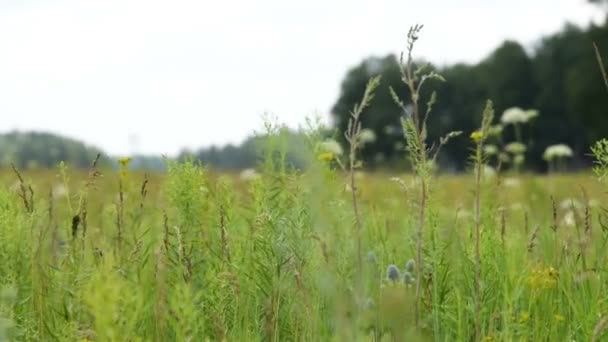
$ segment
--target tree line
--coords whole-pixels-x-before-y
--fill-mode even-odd
[[[532,124],[524,128],[523,137],[527,143],[526,160],[527,167],[536,170],[546,169],[546,164],[542,157],[546,147],[558,143],[564,143],[572,147],[576,156],[571,164],[572,167],[588,166],[590,160],[588,156],[590,144],[603,137],[608,136],[608,97],[593,48],[593,41],[608,54],[608,25],[591,25],[587,30],[568,24],[561,32],[541,39],[530,54],[515,41],[506,41],[480,62],[476,64],[460,64],[436,68],[446,81],[431,81],[438,96],[428,120],[428,141],[438,141],[442,134],[456,130],[470,133],[478,127],[486,98],[493,101],[498,114],[512,107],[537,110],[539,114]],[[363,61],[348,72],[341,86],[341,93],[332,110],[332,118],[338,133],[347,128],[349,111],[363,93],[367,80],[376,75],[382,75],[382,83],[373,102],[363,117],[363,126],[373,130],[377,137],[376,141],[365,145],[363,156],[369,166],[381,166],[388,161],[402,159],[405,142],[400,127],[400,118],[406,114],[397,106],[389,91],[391,86],[403,100],[409,97],[408,91],[402,81],[397,56],[390,55],[381,57],[371,57]],[[471,146],[468,140],[468,133],[444,147],[438,161],[444,168],[462,170],[466,165]],[[511,142],[514,138],[514,131],[505,127],[504,139]],[[418,65],[424,65],[425,61],[418,61]],[[429,98],[428,92],[423,98]]]

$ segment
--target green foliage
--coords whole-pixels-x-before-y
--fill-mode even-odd
[[[86,174],[73,174],[62,162],[58,176],[14,171],[9,178],[0,174],[0,328],[0,340],[29,341],[259,341],[343,341],[600,340],[608,323],[606,248],[608,244],[607,211],[596,204],[605,202],[605,188],[585,175],[542,178],[518,175],[488,183],[483,180],[484,144],[495,132],[493,103],[487,100],[479,130],[472,133],[475,171],[472,175],[431,177],[432,150],[428,148],[436,96],[429,93],[426,106],[419,106],[424,82],[444,79],[427,66],[415,68],[410,51],[421,27],[415,26],[409,33],[406,65],[398,68],[409,91],[408,108],[396,89],[387,92],[407,115],[402,122],[416,174],[390,178],[388,174],[355,172],[362,132],[358,123],[364,108],[371,110],[377,99],[370,103],[374,90],[380,91],[379,78],[369,80],[361,104],[354,107],[346,136],[352,143],[347,170],[336,156],[317,158],[326,137],[324,129],[313,123],[299,134],[298,159],[309,165],[304,173],[290,162],[293,134],[269,120],[255,142],[260,160],[254,177],[218,176],[191,159],[167,162],[165,175],[141,175],[129,169],[130,158],[121,158],[118,172],[102,175],[94,163]],[[601,181],[608,170],[608,141],[602,139],[591,149],[597,160],[596,174]],[[508,46],[500,53],[527,66],[524,56],[516,46]],[[439,139],[439,148],[460,133],[454,131]],[[505,83],[519,82],[519,76],[501,75]],[[366,263],[361,263],[361,250],[369,252]],[[573,189],[583,188],[581,202]],[[65,187],[63,192],[54,191],[58,185]]]
[[[596,175],[600,180],[605,181],[605,179],[608,174],[608,139],[603,139],[596,142],[594,146],[591,149],[594,156],[596,164],[593,170]]]
[[[61,160],[76,167],[84,168],[88,167],[100,150],[85,145],[78,141],[47,133],[30,132],[26,133],[12,132],[0,135],[0,153],[2,156],[0,163],[0,167],[9,167],[13,162],[18,168],[35,167],[52,168],[57,166]]]
[[[527,142],[526,165],[535,170],[544,170],[548,165],[541,159],[546,146],[562,143],[575,147],[574,166],[589,165],[591,161],[585,154],[594,142],[603,137],[608,130],[607,122],[604,118],[608,103],[601,75],[595,60],[592,42],[596,42],[601,50],[608,47],[608,23],[599,26],[591,25],[587,30],[568,25],[560,32],[541,39],[532,53],[528,53],[518,42],[506,41],[479,63],[472,65],[460,64],[439,68],[437,72],[449,82],[433,81],[433,87],[442,96],[433,106],[434,115],[428,116],[427,137],[430,141],[438,141],[444,133],[455,130],[469,132],[477,128],[484,105],[483,99],[492,99],[498,114],[513,106],[538,109],[541,114],[534,124],[526,127],[523,134],[534,139]],[[399,64],[396,56],[390,55],[382,58],[371,57],[350,69],[344,77],[340,94],[332,110],[332,116],[339,131],[346,129],[349,110],[358,100],[364,89],[366,80],[375,75],[382,75],[383,83],[378,89],[375,101],[368,110],[370,114],[362,122],[362,127],[372,129],[379,138],[363,150],[363,161],[368,165],[379,165],[375,160],[385,160],[384,166],[400,161],[407,138],[400,135],[400,120],[405,112],[403,106],[395,105],[390,88],[403,99],[409,97],[409,91],[399,76]],[[464,170],[469,152],[466,144],[456,143],[444,146],[437,161],[444,170]],[[505,142],[515,140],[515,131],[509,130],[504,133]],[[431,91],[423,89],[420,98],[430,98]],[[422,71],[429,69],[423,61],[418,61]],[[421,112],[426,111],[426,104],[422,104]]]

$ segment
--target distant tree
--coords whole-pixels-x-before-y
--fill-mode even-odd
[[[101,150],[86,145],[79,141],[48,133],[34,132],[12,132],[4,134],[0,134],[0,167],[7,167],[14,163],[19,168],[30,167],[55,167],[62,161],[75,167],[82,168],[89,167],[95,157]]]
[[[429,142],[437,141],[440,133],[456,130],[471,131],[477,127],[485,99],[492,99],[498,112],[497,120],[505,109],[514,106],[538,109],[541,115],[525,134],[531,139],[527,159],[529,167],[538,170],[545,168],[546,164],[541,157],[546,146],[557,143],[565,143],[573,147],[578,158],[574,161],[580,165],[588,165],[589,145],[600,138],[608,136],[608,120],[604,119],[608,111],[608,99],[592,47],[592,40],[608,55],[608,27],[605,23],[599,26],[593,25],[584,30],[568,24],[562,31],[540,40],[531,55],[517,42],[506,41],[479,63],[474,65],[459,64],[442,68],[440,72],[448,82],[435,84],[439,98],[429,118],[428,131]],[[382,83],[373,102],[363,117],[363,126],[374,130],[378,139],[363,150],[363,157],[368,165],[379,165],[376,156],[381,155],[387,160],[400,159],[404,154],[394,148],[403,142],[399,121],[401,114],[388,94],[387,87],[392,85],[403,98],[407,98],[407,91],[402,87],[397,61],[393,55],[382,58],[367,58],[345,75],[340,94],[332,111],[332,117],[339,139],[346,127],[350,110],[360,97],[369,78],[379,74],[383,76]],[[462,170],[465,166],[470,146],[467,140],[459,140],[446,145],[438,159],[444,169]],[[511,141],[513,133],[507,129],[505,138]]]

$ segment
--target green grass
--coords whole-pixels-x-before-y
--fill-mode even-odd
[[[492,123],[492,103],[488,102],[480,130],[470,135],[476,145],[471,174],[456,176],[434,174],[432,164],[437,153],[426,140],[426,119],[436,98],[433,94],[424,113],[418,106],[420,86],[425,79],[444,79],[426,68],[415,68],[411,53],[421,27],[416,25],[408,34],[407,61],[401,73],[409,88],[413,114],[402,120],[414,174],[362,173],[358,157],[362,143],[360,118],[380,80],[372,78],[360,104],[354,107],[345,137],[350,146],[346,157],[337,143],[323,140],[319,130],[311,128],[305,133],[308,140],[307,171],[292,170],[286,165],[287,141],[279,128],[268,123],[258,172],[243,179],[230,174],[217,174],[192,162],[168,162],[168,173],[147,175],[131,172],[125,158],[119,171],[99,171],[94,164],[88,173],[73,172],[62,165],[55,171],[0,172],[0,341],[540,341],[598,341],[608,338],[604,331],[608,325],[607,270],[608,218],[604,209],[608,160],[608,141],[598,142],[593,151],[598,161],[594,174],[534,176],[520,172],[525,160],[525,147],[514,154],[512,168],[492,176],[482,173],[489,158],[482,151],[486,140],[504,141]],[[436,145],[440,147],[461,133],[451,132]],[[406,104],[393,92],[396,102],[406,110]],[[503,163],[504,157],[489,162]]]
[[[4,173],[0,197],[0,304],[0,340],[49,341],[158,341],[253,340],[342,341],[403,340],[468,341],[474,336],[475,294],[473,222],[474,180],[472,176],[437,176],[432,183],[425,239],[421,328],[414,329],[414,288],[401,280],[394,282],[387,279],[386,268],[394,263],[403,274],[407,260],[415,258],[416,206],[415,200],[416,178],[410,175],[358,173],[364,265],[358,268],[355,222],[346,176],[332,169],[331,163],[319,162],[306,173],[287,171],[270,161],[258,178],[246,181],[232,175],[218,175],[189,162],[171,164],[167,175],[150,175],[143,192],[144,174],[104,172],[103,176],[90,176],[78,172],[42,171],[23,174],[33,191],[33,212],[26,209],[12,173]],[[551,341],[590,340],[597,323],[607,314],[605,245],[608,233],[598,222],[605,214],[596,203],[604,203],[604,187],[589,174],[544,176],[508,176],[484,181],[481,194],[481,331],[484,340]],[[571,219],[567,199],[578,199]],[[556,204],[557,230],[554,223],[551,196]],[[74,215],[82,217],[73,235]],[[66,195],[56,191],[65,179]],[[392,179],[400,176],[405,189]],[[55,196],[47,196],[52,185],[56,190]],[[124,199],[120,203],[120,183]]]

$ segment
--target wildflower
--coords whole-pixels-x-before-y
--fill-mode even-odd
[[[383,130],[386,135],[403,135],[401,127],[392,125],[386,125]]]
[[[500,154],[499,152],[498,158],[501,162],[505,163],[509,163],[511,160],[511,159],[508,153],[502,152]]]
[[[529,321],[530,317],[530,313],[526,311],[524,311],[520,313],[518,321],[521,324],[523,324]]]
[[[120,166],[120,174],[121,178],[125,178],[127,174],[127,170],[131,161],[132,161],[132,158],[128,157],[122,157],[124,158],[120,158],[117,160]]]
[[[335,157],[335,155],[331,152],[323,152],[318,155],[318,160],[323,161],[330,161],[334,159]]]
[[[474,142],[478,144],[482,141],[484,137],[482,132],[479,130],[475,130],[477,131],[472,132],[470,136],[470,137]]]
[[[374,142],[376,139],[376,135],[374,131],[366,128],[367,129],[362,129],[359,136],[360,141],[364,144]]]
[[[495,145],[491,145],[485,145],[483,148],[484,154],[487,155],[495,155],[498,153],[498,149]]]
[[[506,178],[503,180],[503,184],[505,187],[509,187],[513,188],[518,187],[521,185],[521,181],[517,178],[509,177],[510,178]]]
[[[501,135],[503,130],[503,126],[499,124],[495,125],[493,125],[489,127],[488,134],[490,136],[499,136]]]
[[[573,211],[571,210],[567,212],[566,213],[562,219],[562,224],[563,224],[570,227],[575,226],[576,222],[575,219],[575,215]]]
[[[482,342],[494,342],[497,340],[492,336],[485,336],[482,340]]]
[[[568,145],[564,144],[558,144],[552,145],[547,147],[543,154],[543,159],[547,161],[551,161],[557,158],[567,158],[573,156],[573,151]]]
[[[513,160],[514,164],[519,165],[523,164],[525,160],[525,157],[521,154],[517,154],[514,158]]]
[[[389,281],[396,282],[401,278],[400,272],[397,266],[393,264],[392,264],[388,266],[387,271],[387,278]]]
[[[405,268],[407,272],[412,273],[414,272],[415,266],[415,261],[413,259],[409,259],[406,263]]]
[[[528,278],[528,282],[531,288],[537,290],[539,289],[542,290],[554,288],[557,284],[558,272],[552,267],[551,266],[544,268],[534,268]]]
[[[562,209],[567,210],[572,208],[579,209],[580,209],[584,206],[581,202],[574,198],[566,198],[559,203],[559,207]]]
[[[239,176],[241,180],[248,181],[254,180],[260,177],[256,170],[251,168],[249,168],[241,171],[240,176]]]
[[[456,219],[463,219],[468,218],[472,216],[472,213],[469,211],[465,209],[459,209],[456,214]]]
[[[524,144],[517,142],[512,142],[505,146],[505,150],[513,154],[521,154],[526,152],[526,147]]]
[[[64,184],[58,184],[54,186],[52,190],[52,194],[53,198],[57,199],[65,197],[67,193],[67,190]]]
[[[525,110],[524,113],[526,117],[526,122],[531,120],[539,116],[539,111],[534,109],[527,109],[529,110]]]
[[[128,157],[122,157],[124,158],[120,158],[117,160],[121,167],[123,168],[127,168],[132,160],[132,158]]]
[[[501,122],[504,124],[512,124],[525,123],[530,119],[524,110],[518,107],[512,107],[505,110],[501,118]]]
[[[377,258],[375,253],[373,252],[375,251],[368,251],[367,256],[367,261],[370,263],[375,264],[377,262]]]
[[[403,280],[406,285],[412,285],[414,282],[414,278],[411,273],[406,271],[403,276]]]
[[[481,171],[481,175],[484,181],[485,180],[489,180],[493,179],[496,175],[496,170],[492,167],[486,164],[484,164],[482,169]],[[475,169],[475,174],[477,174],[477,169]]]
[[[554,314],[554,320],[557,322],[561,322],[565,321],[565,317],[560,314]]]
[[[329,139],[321,143],[321,149],[322,151],[331,153],[334,155],[338,155],[338,156],[343,154],[343,150],[341,145],[336,141],[332,139]]]
[[[600,204],[600,202],[596,199],[590,199],[588,203],[589,206],[593,208],[594,207],[598,207]]]

